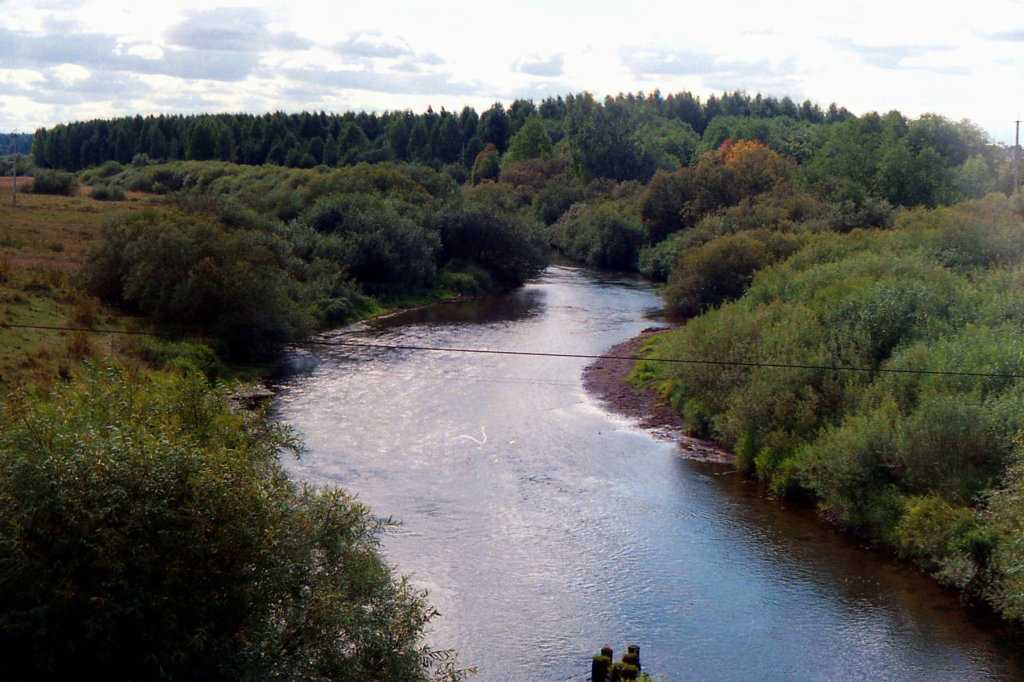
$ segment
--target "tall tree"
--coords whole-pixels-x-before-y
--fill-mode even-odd
[[[550,157],[552,150],[552,144],[540,115],[534,114],[527,118],[520,129],[510,140],[509,147],[504,160],[510,163],[529,159]]]
[[[499,152],[504,152],[507,147],[510,134],[510,120],[501,102],[495,104],[481,116],[479,126],[479,135],[484,145],[493,144]]]
[[[218,144],[217,131],[213,120],[208,117],[202,117],[190,127],[188,137],[186,149],[186,157],[191,160],[207,160],[215,158]]]

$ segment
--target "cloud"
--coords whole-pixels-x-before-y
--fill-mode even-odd
[[[0,28],[0,62],[7,66],[38,68],[68,63],[105,71],[123,71],[143,74],[175,76],[180,78],[237,81],[245,79],[259,63],[259,53],[193,49],[166,49],[157,59],[150,59],[124,50],[125,44],[120,43],[114,35],[97,33],[34,34]]]
[[[548,57],[533,56],[521,58],[513,65],[515,70],[530,75],[542,77],[557,77],[563,74],[564,60],[564,54],[555,54]]]
[[[545,80],[547,81],[535,81],[522,87],[515,88],[500,94],[503,99],[513,100],[518,99],[529,99],[538,102],[550,97],[562,96],[581,90],[564,81]]]
[[[797,61],[792,57],[776,64],[767,60],[743,61],[723,59],[710,53],[683,49],[678,50],[659,48],[622,48],[620,52],[620,60],[639,78],[649,78],[653,76],[700,76],[704,86],[714,90],[748,90],[781,95],[793,95],[799,85]]]
[[[86,3],[84,0],[34,0],[33,5],[35,9],[40,10],[71,11],[79,8]]]
[[[433,53],[419,53],[412,57],[403,59],[394,63],[389,67],[393,71],[419,73],[427,71],[429,66],[436,66],[444,63],[444,60],[439,56]]]
[[[721,70],[714,55],[690,50],[675,50],[659,48],[647,48],[625,47],[619,50],[620,59],[636,76],[663,75],[698,75]]]
[[[175,111],[205,113],[216,111],[219,107],[217,102],[198,93],[190,92],[186,93],[179,93],[156,97],[154,101],[157,105],[175,110]]]
[[[770,69],[759,72],[747,71],[730,71],[708,74],[701,78],[704,86],[714,91],[745,91],[780,97],[788,96],[796,101],[805,99],[799,77],[794,73],[790,73],[783,69]]]
[[[947,52],[953,50],[954,46],[937,44],[933,45],[893,45],[873,46],[856,43],[848,39],[834,39],[830,42],[838,48],[858,54],[866,63],[879,68],[895,70],[918,70],[929,71],[951,75],[963,75],[970,71],[960,66],[948,66],[933,64],[917,64],[911,60],[938,52]]]
[[[449,73],[416,73],[381,70],[326,70],[307,68],[285,70],[283,75],[292,80],[334,88],[361,90],[381,93],[415,95],[480,95],[480,85],[475,83],[466,83],[455,81]]]
[[[143,98],[153,89],[140,79],[130,75],[108,72],[92,72],[80,78],[68,79],[58,68],[49,70],[41,80],[33,82],[30,87],[26,86],[17,87],[8,94],[25,96],[40,104],[67,105],[79,105],[92,102],[103,101],[123,102]]]
[[[403,57],[411,57],[415,54],[404,39],[393,37],[377,32],[364,32],[353,35],[334,45],[333,50],[342,56],[360,58],[374,58],[395,59]]]
[[[993,40],[1001,41],[1024,42],[1024,28],[1007,31],[983,34],[983,37]]]
[[[273,33],[268,30],[266,13],[262,9],[239,7],[235,8],[219,8],[189,13],[184,20],[167,30],[165,37],[170,43],[179,47],[202,51],[261,52],[268,49],[303,50],[313,47],[313,42],[290,32]]]

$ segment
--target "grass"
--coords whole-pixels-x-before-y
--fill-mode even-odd
[[[112,216],[153,206],[156,198],[133,196],[129,202],[98,202],[86,196],[71,197],[18,193],[16,206],[12,205],[9,183],[0,183],[0,323],[52,326],[91,326],[115,329],[138,328],[139,321],[103,306],[77,289],[74,278],[92,242],[98,238],[104,222]],[[126,337],[88,335],[37,330],[0,328],[0,387],[36,382],[47,383],[72,371],[77,364],[90,357],[114,356],[126,360],[131,354],[131,339]]]
[[[126,201],[98,202],[86,196],[72,197],[18,193],[16,206],[12,206],[9,183],[0,184],[0,260],[6,260],[14,269],[39,265],[70,272],[77,270],[91,242],[98,237],[103,224],[111,215],[141,210],[154,204],[157,198],[133,195]]]

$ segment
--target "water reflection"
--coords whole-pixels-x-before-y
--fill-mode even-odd
[[[520,321],[541,314],[544,306],[545,290],[537,288],[519,289],[508,296],[491,296],[418,308],[399,314],[386,317],[367,326],[368,330],[383,333],[393,328],[415,325],[437,326],[442,325],[483,324]]]
[[[295,477],[349,487],[380,513],[398,516],[404,526],[384,543],[389,559],[428,590],[442,614],[431,635],[440,646],[456,646],[466,663],[480,666],[483,680],[584,679],[590,654],[603,643],[641,642],[648,667],[680,679],[971,679],[1019,676],[1021,663],[992,630],[967,618],[953,597],[926,580],[862,550],[804,514],[788,512],[765,500],[752,485],[724,470],[681,460],[674,445],[660,442],[607,414],[584,393],[580,380],[583,360],[313,346],[293,352],[290,363],[301,370],[283,378],[276,413],[304,433],[310,453],[288,466]],[[634,279],[590,275],[570,268],[551,268],[542,278],[511,297],[441,306],[383,320],[357,329],[353,337],[371,342],[595,354],[651,325],[658,302],[650,288]]]

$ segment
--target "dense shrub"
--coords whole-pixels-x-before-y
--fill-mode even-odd
[[[681,315],[692,316],[706,309],[736,298],[746,291],[757,271],[794,253],[799,247],[801,239],[795,236],[759,230],[718,238],[698,248],[682,251],[673,265],[664,296],[667,304]]]
[[[649,242],[655,243],[664,239],[673,232],[694,226],[704,216],[713,211],[736,204],[742,199],[775,190],[789,182],[793,173],[792,163],[766,147],[754,141],[723,145],[721,150],[705,153],[695,165],[684,167],[672,173],[659,171],[645,190],[641,211]]]
[[[115,185],[107,185],[95,185],[92,189],[90,193],[91,198],[100,201],[123,201],[126,197],[124,190]]]
[[[450,262],[438,275],[438,285],[441,289],[464,295],[479,295],[494,292],[496,287],[490,274],[482,268],[472,264],[456,261]]]
[[[67,172],[51,170],[38,170],[34,175],[32,186],[32,192],[38,194],[74,196],[78,191],[78,181],[74,174]]]
[[[568,257],[592,266],[616,270],[636,270],[639,251],[644,241],[643,225],[638,219],[613,202],[602,202],[595,205],[579,204],[564,215],[552,228],[552,244]]]
[[[1024,464],[1019,460],[1008,470],[1003,484],[988,497],[986,509],[995,544],[991,560],[994,575],[988,594],[992,602],[1006,618],[1017,621],[1024,621],[1024,533],[1020,532],[1024,524]]]
[[[480,151],[473,163],[471,174],[471,180],[473,184],[478,184],[485,181],[494,181],[498,179],[501,170],[500,165],[500,154],[494,145],[488,144],[484,149]]]
[[[407,582],[394,577],[379,553],[381,525],[367,509],[343,492],[298,487],[285,473],[279,460],[300,445],[288,430],[260,417],[229,411],[223,391],[210,388],[201,374],[163,375],[139,380],[117,369],[94,369],[80,382],[60,386],[51,398],[14,395],[0,415],[0,547],[0,576],[0,671],[5,679],[60,680],[87,674],[105,679],[429,680],[444,657],[425,648],[419,639],[433,612]]]
[[[888,230],[803,234],[763,232],[758,236],[803,246],[789,258],[759,271],[743,297],[696,317],[678,331],[657,339],[652,352],[659,356],[790,363],[801,367],[761,368],[649,363],[637,371],[655,378],[695,433],[716,438],[736,451],[738,466],[766,481],[774,493],[810,492],[830,518],[896,550],[948,583],[985,598],[1011,618],[1022,618],[1016,559],[1021,513],[1015,437],[1024,429],[1024,382],[1013,377],[1024,374],[1024,308],[1017,297],[995,293],[1016,290],[1024,282],[1022,217],[1009,199],[993,196],[947,209],[903,211]],[[768,247],[751,232],[741,232],[681,253],[669,289],[681,282],[688,262],[705,269],[705,278],[686,287],[692,300],[744,285]],[[856,373],[827,370],[836,365],[861,368]],[[962,372],[992,372],[998,376],[970,376]]]
[[[267,234],[241,230],[227,233],[218,223],[198,218],[182,219],[146,211],[107,225],[100,241],[90,253],[81,273],[89,291],[111,303],[128,306],[173,326],[206,329],[224,342],[232,356],[255,357],[270,353],[283,343],[300,337],[315,325],[313,309],[316,294],[311,284],[297,281],[288,270],[291,247],[283,240]]]
[[[442,262],[456,261],[471,262],[487,270],[500,287],[516,287],[539,272],[547,264],[546,241],[539,224],[532,217],[527,206],[521,205],[518,195],[508,187],[496,184],[487,184],[468,192],[462,201],[453,202],[440,211],[435,220],[442,244]]]
[[[685,237],[684,233],[677,232],[664,240],[653,245],[642,248],[639,253],[638,262],[638,269],[640,273],[657,282],[664,282],[668,280],[673,267],[680,257],[681,252],[689,246]]]
[[[35,172],[31,156],[26,156],[22,155],[15,157],[11,155],[0,156],[0,176],[10,176],[16,169],[16,175],[21,176],[31,175]]]
[[[328,237],[322,243],[318,255],[336,261],[372,292],[403,291],[430,288],[436,275],[436,254],[441,244],[437,233],[418,224],[402,213],[393,201],[366,194],[344,194],[322,198],[301,215],[300,222]]]
[[[547,183],[538,191],[533,200],[534,211],[537,219],[546,225],[552,225],[568,211],[571,206],[584,199],[584,188],[573,176],[561,176]]]
[[[179,341],[143,336],[138,338],[131,348],[149,367],[160,369],[198,370],[211,379],[215,379],[223,373],[224,367],[213,349],[205,344],[192,341]]]
[[[533,199],[551,185],[561,185],[570,184],[577,182],[570,172],[568,161],[561,158],[533,158],[514,162],[504,159],[500,179],[501,183],[513,186],[520,193],[529,200]]]

